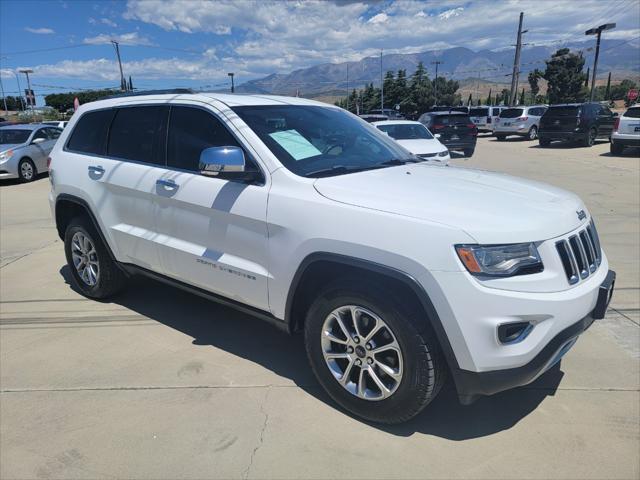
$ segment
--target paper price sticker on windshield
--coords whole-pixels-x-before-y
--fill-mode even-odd
[[[319,150],[305,138],[295,129],[290,129],[292,130],[280,131],[268,134],[272,138],[296,160],[300,160],[319,155],[321,155],[321,151]]]

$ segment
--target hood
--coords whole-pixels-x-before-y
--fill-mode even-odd
[[[1,144],[0,147],[0,153],[2,153],[8,150],[13,149],[15,149],[23,146],[26,144]]]
[[[575,229],[588,220],[579,220],[577,210],[586,210],[581,200],[574,194],[545,184],[503,174],[458,167],[441,167],[420,163],[318,179],[313,183],[320,194],[334,201],[444,224],[463,230],[479,243],[492,244],[540,241],[559,236]]]
[[[443,145],[436,139],[410,139],[408,140],[397,140],[395,141],[401,145],[412,153],[417,155],[422,154],[437,153],[448,149]]]

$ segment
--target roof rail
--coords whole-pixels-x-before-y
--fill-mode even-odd
[[[177,88],[173,89],[167,89],[149,90],[130,92],[124,92],[104,97],[104,99],[109,99],[125,97],[134,96],[148,95],[169,94],[191,94],[195,92],[191,89],[187,88]]]

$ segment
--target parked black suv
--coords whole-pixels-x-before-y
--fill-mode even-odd
[[[547,147],[551,141],[558,140],[577,142],[583,146],[592,147],[596,139],[609,139],[613,130],[614,123],[616,115],[607,106],[596,103],[575,103],[573,104],[563,104],[550,106],[541,118],[538,134],[540,147]]]
[[[420,116],[419,122],[425,125],[439,140],[443,144],[450,150],[462,151],[466,157],[471,157],[474,153],[477,140],[478,131],[476,126],[470,119],[468,114],[460,112],[450,111],[446,112],[427,112]]]

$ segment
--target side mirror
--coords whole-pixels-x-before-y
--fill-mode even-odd
[[[613,112],[613,116],[616,117],[620,116],[619,115],[619,113],[617,112]]]
[[[441,138],[441,134],[438,133],[433,136],[437,139],[440,139]]]
[[[43,138],[36,138],[30,143],[35,144],[39,144],[44,142],[46,140]]]
[[[214,176],[219,173],[224,172],[245,172],[245,159],[243,149],[233,146],[224,146],[222,147],[211,147],[204,150],[200,153],[199,166],[200,174],[208,176]]]

